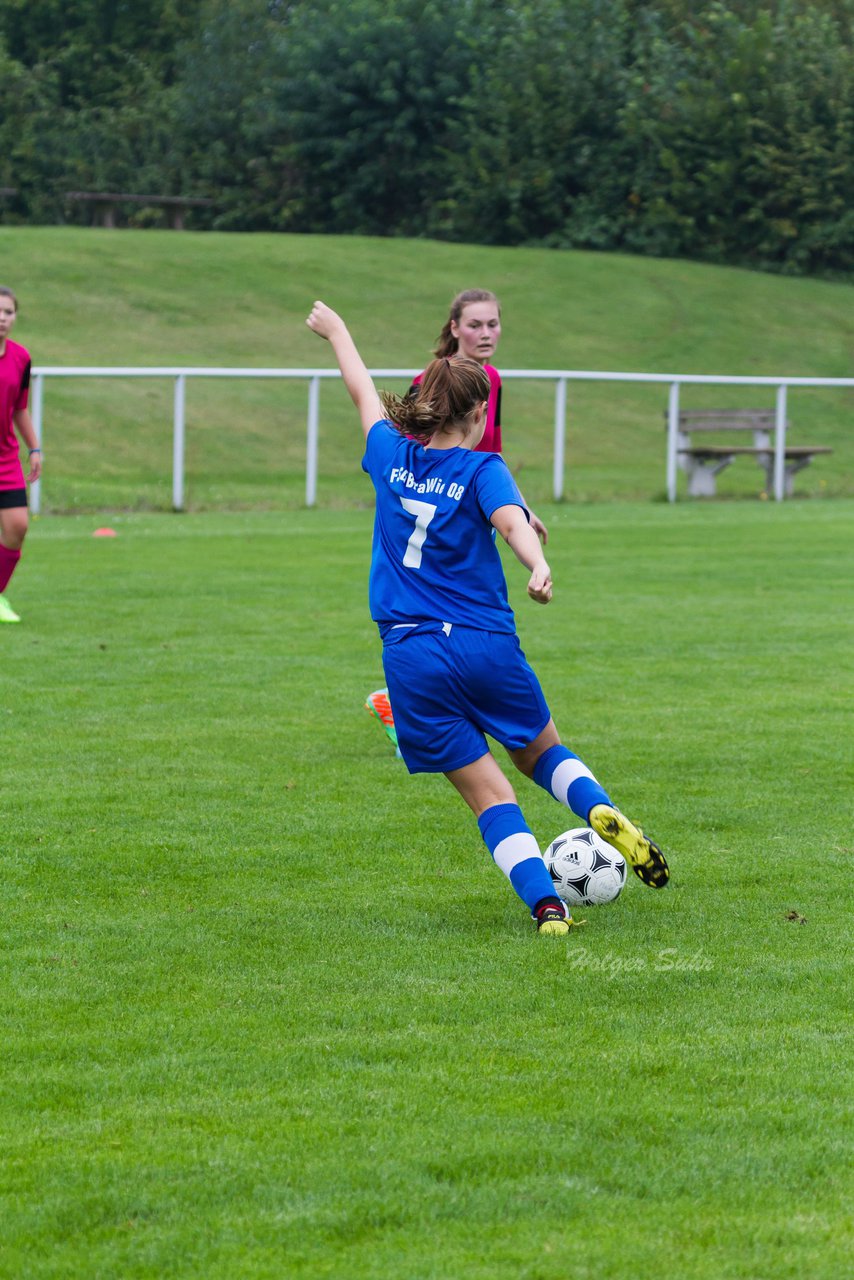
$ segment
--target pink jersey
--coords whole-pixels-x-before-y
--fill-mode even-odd
[[[18,410],[27,409],[31,366],[29,353],[24,347],[7,338],[4,351],[0,358],[0,489],[23,489],[25,482],[19,458],[20,446],[14,427],[13,416]]]
[[[490,384],[490,393],[487,405],[487,421],[482,439],[473,451],[496,453],[500,454],[502,450],[502,442],[500,421],[502,384],[498,370],[486,363],[483,367],[489,378]],[[419,385],[424,374],[418,374],[413,381],[413,387]]]

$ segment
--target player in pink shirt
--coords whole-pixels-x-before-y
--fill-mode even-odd
[[[483,366],[490,382],[486,430],[475,451],[502,453],[501,416],[502,383],[498,370],[489,363],[494,353],[501,334],[500,303],[492,292],[480,289],[469,289],[458,294],[452,302],[448,318],[438,338],[434,353],[437,358],[450,357],[457,354],[474,359]],[[547,529],[541,519],[528,507],[530,524],[544,545],[548,539]],[[420,383],[421,374],[414,379],[411,391]]]
[[[21,619],[12,609],[4,593],[21,557],[21,550],[28,528],[28,511],[26,482],[32,483],[39,478],[41,471],[41,452],[28,406],[31,363],[28,351],[8,336],[17,316],[17,300],[13,290],[0,285],[0,623],[17,623]],[[29,453],[29,473],[25,481],[20,459],[19,435]]]
[[[458,294],[452,302],[448,318],[438,338],[434,353],[437,358],[449,358],[457,354],[473,359],[482,365],[489,378],[490,392],[487,408],[487,421],[482,439],[475,447],[476,452],[502,453],[501,421],[501,398],[502,386],[499,371],[488,362],[494,354],[501,332],[500,304],[494,293],[480,289],[469,289]],[[368,695],[365,706],[377,718],[397,751],[397,735],[387,689],[379,689]],[[547,527],[526,503],[530,525],[545,546],[548,539]],[[409,393],[413,395],[423,376],[419,374],[414,380]]]

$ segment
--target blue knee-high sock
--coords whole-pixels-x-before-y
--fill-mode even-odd
[[[562,804],[569,808],[586,822],[591,809],[598,804],[612,804],[611,799],[582,761],[561,743],[546,750],[536,763],[533,773],[533,780]]]
[[[493,806],[482,813],[477,821],[483,838],[496,863],[509,879],[514,890],[533,913],[537,905],[545,898],[555,898],[556,891],[535,839],[527,825],[518,805],[506,803]]]

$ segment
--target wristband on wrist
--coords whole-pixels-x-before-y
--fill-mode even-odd
[[[37,453],[41,453],[41,447],[36,447],[28,450],[28,456],[32,456],[32,454]]]

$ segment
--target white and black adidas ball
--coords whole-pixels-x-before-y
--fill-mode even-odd
[[[621,854],[587,827],[566,831],[554,839],[543,854],[557,893],[570,907],[599,905],[614,901],[622,890],[627,878],[627,865]]]

